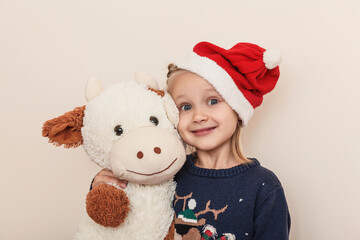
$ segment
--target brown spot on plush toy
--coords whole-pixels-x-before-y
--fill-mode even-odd
[[[102,184],[95,187],[87,194],[86,203],[86,209],[89,216],[97,223],[103,226],[108,227],[116,227],[123,223],[130,209],[129,206],[129,201],[124,191],[119,191],[115,188],[110,185]],[[106,198],[103,197],[106,196]]]
[[[174,221],[173,221],[170,227],[167,235],[164,240],[172,240],[174,239],[175,231],[175,226]]]

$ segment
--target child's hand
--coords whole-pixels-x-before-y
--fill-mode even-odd
[[[111,184],[115,184],[119,186],[124,189],[127,185],[127,181],[116,178],[116,177],[111,171],[103,169],[103,170],[100,171],[95,177],[92,184],[92,188],[93,188],[98,185],[103,184],[109,183]]]

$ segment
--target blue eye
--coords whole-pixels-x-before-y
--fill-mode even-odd
[[[208,102],[209,105],[214,105],[218,103],[218,100],[216,99],[210,99]]]
[[[188,104],[184,104],[186,105],[181,106],[181,110],[186,111],[190,110],[191,108],[192,107]]]

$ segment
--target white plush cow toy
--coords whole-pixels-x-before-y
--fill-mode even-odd
[[[88,193],[86,202],[88,215],[83,218],[79,226],[75,239],[88,240],[103,239],[109,240],[134,239],[146,239],[150,240],[173,239],[174,231],[172,202],[175,189],[174,174],[181,168],[185,161],[185,153],[183,144],[175,128],[178,120],[177,108],[169,95],[163,91],[159,90],[156,80],[144,74],[139,73],[135,75],[135,81],[123,81],[103,91],[100,80],[94,79],[89,80],[86,89],[87,104],[52,120],[45,122],[43,128],[43,136],[48,137],[50,142],[58,146],[63,145],[67,148],[82,145],[92,161],[104,168],[112,171],[117,177],[129,181],[128,185],[124,190],[116,186],[105,184],[98,185]]]

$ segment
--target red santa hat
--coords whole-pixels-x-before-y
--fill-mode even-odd
[[[179,68],[190,71],[202,77],[210,83],[219,93],[224,99],[237,113],[242,121],[242,126],[246,126],[253,114],[255,108],[259,106],[262,102],[264,95],[272,90],[276,84],[280,74],[278,65],[281,60],[281,56],[278,50],[272,49],[266,50],[254,44],[248,43],[239,43],[227,50],[207,42],[200,42],[194,48],[192,53],[188,56],[173,63]]]

